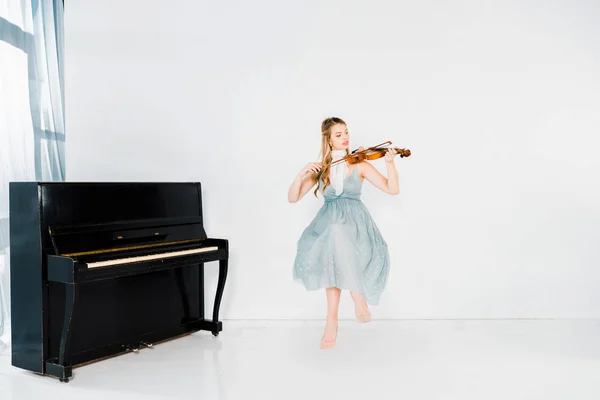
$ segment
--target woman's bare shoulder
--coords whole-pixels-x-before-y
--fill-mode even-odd
[[[373,170],[374,168],[374,166],[368,161],[365,160],[356,164],[356,168],[358,168],[358,170],[357,170],[361,176],[362,177],[364,178],[364,174],[369,172]]]

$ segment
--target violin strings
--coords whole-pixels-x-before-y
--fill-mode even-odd
[[[354,153],[350,153],[350,155],[368,151],[369,150],[380,150],[390,148],[391,145],[392,147],[392,143],[391,141],[387,141],[372,147],[358,151]],[[331,165],[334,165],[342,161],[347,157],[342,158],[332,162]]]

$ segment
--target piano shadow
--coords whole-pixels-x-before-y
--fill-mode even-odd
[[[139,395],[149,398],[195,398],[199,396],[218,400],[227,399],[226,395],[221,352],[223,345],[222,341],[205,332],[197,333],[159,343],[151,348],[140,349],[137,353],[132,352],[83,365],[73,370],[74,379],[67,385],[56,385],[56,390],[67,390],[75,385],[78,389],[94,390],[94,394],[101,393],[118,398],[133,395]]]

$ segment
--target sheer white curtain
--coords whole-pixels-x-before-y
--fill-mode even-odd
[[[9,215],[8,192],[10,181],[37,181],[65,180],[64,151],[65,136],[62,59],[63,55],[63,0],[0,0],[0,353],[9,341],[7,325],[10,317]]]

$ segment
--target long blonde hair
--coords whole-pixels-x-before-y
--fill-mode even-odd
[[[319,182],[323,181],[323,192],[331,183],[329,173],[332,161],[332,149],[330,144],[331,134],[331,128],[337,124],[347,124],[341,118],[335,117],[331,117],[324,120],[321,125],[321,150],[320,154],[322,166],[323,166],[317,175],[317,186],[314,191],[315,198],[320,188]],[[349,154],[348,148],[345,153]]]

